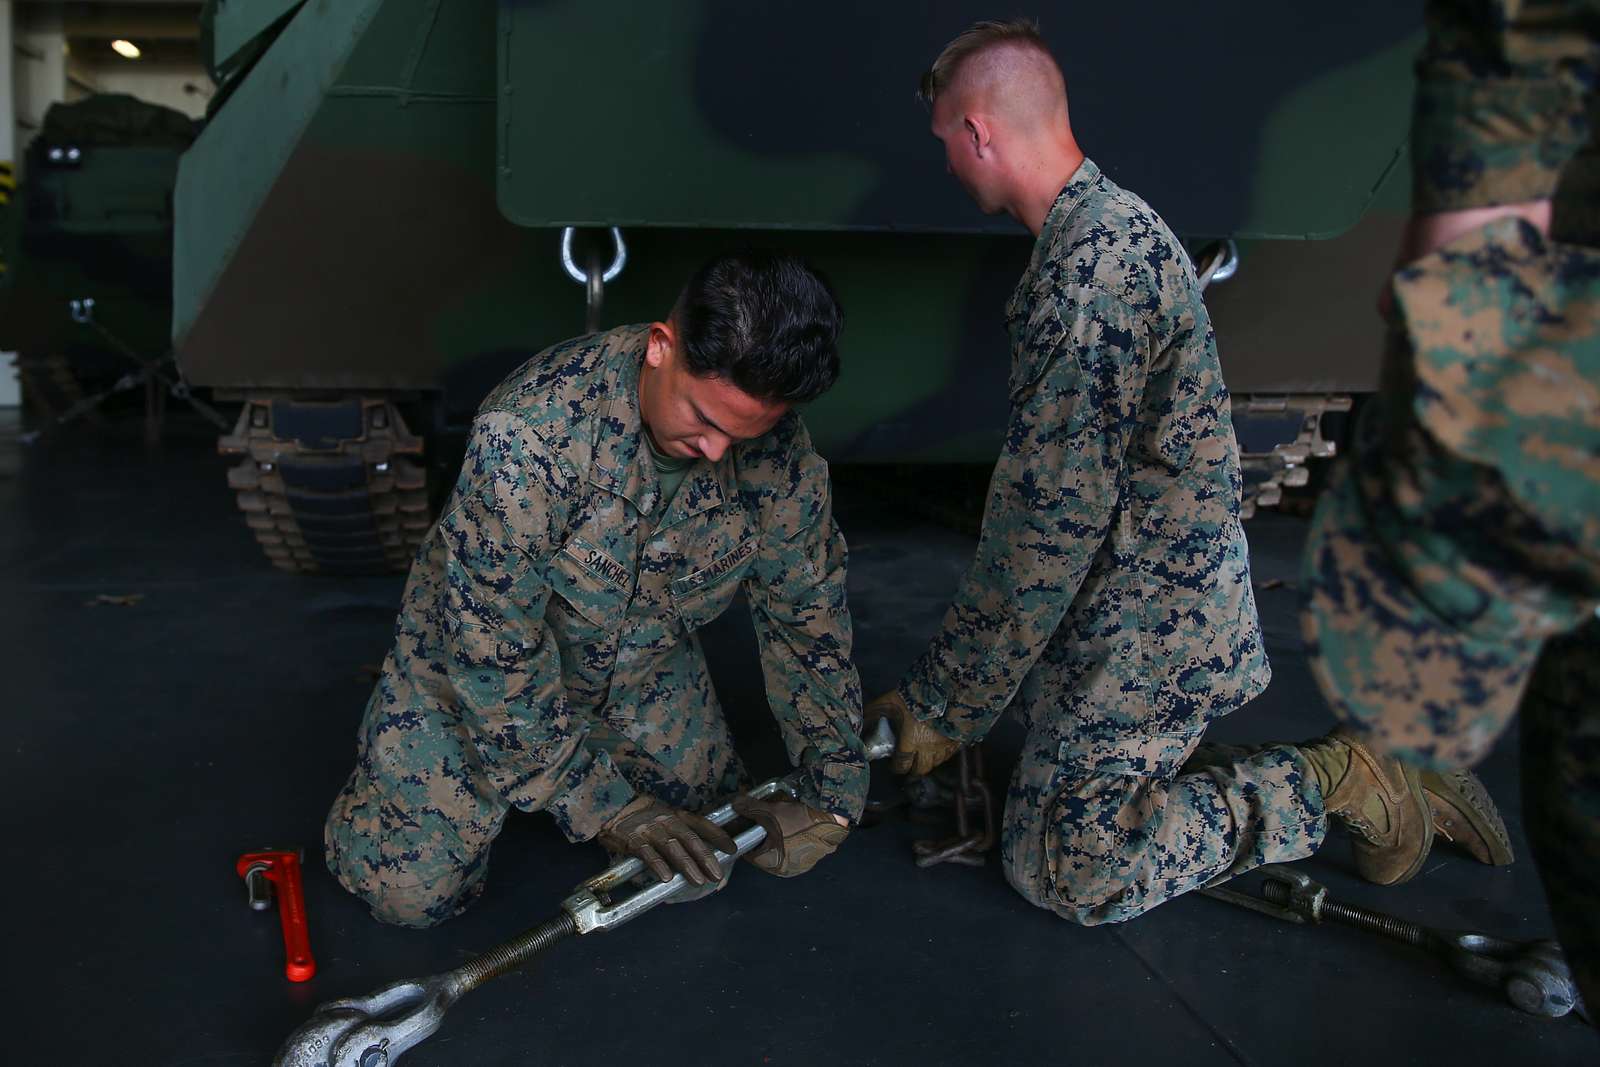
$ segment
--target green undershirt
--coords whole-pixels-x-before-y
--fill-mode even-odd
[[[669,504],[694,463],[694,459],[671,456],[660,451],[647,430],[644,436],[661,484],[661,505],[663,509]]]

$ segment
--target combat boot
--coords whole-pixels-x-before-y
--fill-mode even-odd
[[[1383,885],[1396,885],[1416,876],[1426,859],[1434,837],[1434,822],[1423,792],[1420,770],[1391,757],[1378,757],[1352,735],[1341,729],[1298,748],[1320,783],[1327,815],[1338,819],[1351,833],[1356,869],[1366,880]]]
[[[1514,855],[1505,824],[1486,788],[1478,777],[1470,771],[1458,770],[1448,772],[1424,771],[1420,777],[1436,833],[1471,855],[1481,863],[1498,866],[1511,865]]]

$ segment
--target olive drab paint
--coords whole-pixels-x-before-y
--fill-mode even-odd
[[[466,422],[491,387],[532,353],[584,330],[584,291],[559,268],[561,227],[592,222],[623,227],[629,265],[604,291],[607,322],[645,321],[662,313],[694,266],[736,244],[783,245],[827,273],[848,312],[846,377],[806,412],[810,433],[830,461],[987,461],[1000,447],[1008,404],[1002,381],[991,373],[1006,344],[993,313],[1026,263],[1031,242],[1009,220],[980,216],[939,172],[939,149],[911,92],[923,67],[973,15],[965,4],[744,4],[707,0],[658,7],[569,0],[537,4],[440,4],[419,0],[354,0],[300,6],[279,24],[239,3],[216,7],[216,46],[224,62],[265,44],[253,67],[231,70],[223,101],[181,166],[173,341],[191,383],[235,389],[421,393]],[[1219,344],[1230,379],[1260,392],[1363,391],[1376,387],[1377,353],[1315,323],[1330,289],[1354,288],[1343,265],[1329,272],[1323,243],[1371,214],[1402,147],[1417,11],[1382,0],[1303,10],[1255,0],[1224,18],[1204,6],[1045,5],[1035,10],[1062,55],[1086,146],[1190,239],[1262,238],[1287,255],[1245,259],[1232,288],[1247,305],[1284,304],[1284,293],[1251,296],[1255,276],[1301,274],[1291,332]],[[1139,31],[1145,60],[1138,78],[1100,40]],[[1173,85],[1195,103],[1195,118],[1151,134],[1152,117],[1169,113]],[[821,79],[815,49],[795,44],[826,40],[832,56]],[[1142,34],[1156,18],[1174,20],[1170,37]],[[551,166],[547,139],[560,129],[561,166]],[[664,164],[641,182],[640,159]],[[1249,326],[1250,309],[1218,319]]]

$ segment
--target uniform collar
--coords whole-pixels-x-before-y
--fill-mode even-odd
[[[1097,185],[1101,176],[1101,170],[1086,156],[1063,188],[1046,217],[1034,250],[1030,271],[1037,271],[1050,247],[1092,188]]]
[[[1061,236],[1091,190],[1100,183],[1100,169],[1086,157],[1061,190],[1046,217],[1031,254],[1028,268],[1016,287],[1006,307],[1007,328],[1012,340],[1013,357],[1008,391],[1012,399],[1038,379],[1045,369],[1045,361],[1023,346],[1024,336],[1045,288],[1040,280]]]
[[[647,515],[653,511],[660,496],[660,483],[642,437],[644,431],[639,406],[638,390],[640,373],[648,338],[648,326],[629,326],[610,331],[606,342],[609,348],[603,380],[606,399],[599,408],[590,480],[596,486],[630,501],[639,512]]]
[[[680,524],[695,516],[719,507],[732,496],[732,455],[735,450],[731,447],[721,460],[714,464],[704,459],[698,460],[690,470],[669,503],[657,527],[658,531]]]
[[[1086,156],[1064,186],[1047,214],[1031,253],[1028,269],[1018,284],[1007,306],[1008,323],[1016,319],[1026,320],[1032,310],[1037,279],[1057,239],[1087,195],[1100,182],[1101,170]]]
[[[639,405],[639,380],[649,334],[647,325],[622,327],[610,332],[604,387],[608,398],[600,407],[590,482],[598,487],[628,500],[642,516],[654,513],[661,496],[661,483],[647,443]],[[734,494],[733,457],[738,448],[731,448],[716,464],[701,458],[690,468],[661,521],[660,526],[672,525],[721,505]]]

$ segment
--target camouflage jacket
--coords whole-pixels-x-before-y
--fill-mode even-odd
[[[1412,121],[1413,207],[1419,214],[1549,198],[1555,194],[1564,168],[1593,135],[1596,78],[1600,75],[1600,43],[1593,34],[1600,17],[1600,0],[1430,0],[1427,7],[1428,41],[1417,63],[1417,88]]]
[[[1414,171],[1419,212],[1551,198],[1556,202],[1551,239],[1521,220],[1502,219],[1404,266],[1393,278],[1397,317],[1382,390],[1363,418],[1346,474],[1323,498],[1305,550],[1305,625],[1314,673],[1336,712],[1380,746],[1420,763],[1457,766],[1476,762],[1511,719],[1545,638],[1579,627],[1600,605],[1600,158],[1593,120],[1600,105],[1600,3],[1594,0],[1488,0],[1429,4],[1429,42],[1418,65]]]
[[[1060,728],[1124,736],[1175,733],[1235,709],[1261,691],[1269,679],[1239,513],[1241,477],[1229,403],[1208,315],[1191,264],[1175,237],[1152,210],[1084,160],[1051,209],[1006,312],[1012,350],[1009,429],[990,486],[980,543],[940,631],[899,687],[919,719],[942,719],[941,729],[961,739],[981,738],[1045,655],[1051,668],[1033,679],[1023,699]]]
[[[676,706],[674,694],[653,691],[653,667],[726,609],[741,588],[749,600],[771,705],[791,758],[809,770],[809,802],[853,820],[860,815],[868,779],[859,732],[861,702],[845,588],[846,548],[832,518],[828,475],[797,414],[789,414],[767,436],[735,445],[718,463],[698,462],[664,510],[636,399],[647,329],[634,325],[569,341],[536,356],[489,395],[476,417],[460,479],[437,526],[420,551],[406,589],[394,660],[413,687],[430,695],[427,729],[464,731],[477,758],[476,776],[520,809],[549,809],[570,839],[587,839],[635,795],[606,754],[584,740],[603,709],[633,743],[670,764],[674,737],[659,722],[628,718],[637,703]]]

